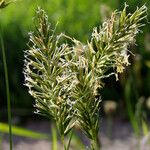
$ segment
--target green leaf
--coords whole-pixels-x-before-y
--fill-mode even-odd
[[[26,129],[15,126],[12,126],[12,134],[14,135],[26,137],[30,138],[39,139],[48,139],[49,137],[49,135],[47,134],[42,133],[33,131],[31,130]],[[9,135],[9,125],[5,123],[0,123],[0,132],[3,133],[8,133]]]

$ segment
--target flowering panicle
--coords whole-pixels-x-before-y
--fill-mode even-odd
[[[98,133],[99,125],[99,115],[100,105],[101,99],[98,91],[102,88],[104,84],[103,85],[102,79],[107,78],[112,75],[116,75],[116,80],[118,80],[118,73],[122,73],[126,66],[130,65],[128,59],[131,53],[128,49],[129,44],[135,42],[135,38],[136,34],[140,31],[139,28],[144,25],[140,22],[147,16],[145,14],[147,10],[145,5],[138,9],[132,14],[127,14],[126,12],[127,4],[122,12],[115,11],[112,15],[110,19],[104,22],[102,26],[98,28],[94,28],[91,39],[87,44],[82,44],[81,42],[74,39],[72,40],[73,44],[72,51],[73,49],[72,58],[72,65],[69,65],[74,76],[74,80],[78,81],[74,86],[71,91],[71,96],[75,102],[74,108],[76,111],[77,122],[80,127],[87,136],[92,140],[96,141]],[[111,67],[113,71],[110,72]]]
[[[96,54],[95,55],[98,61],[97,62],[97,75],[100,77],[106,77],[110,76],[107,73],[108,69],[112,67],[114,68],[114,74],[122,73],[125,67],[129,65],[130,63],[128,62],[129,54],[126,53],[131,51],[128,50],[128,48],[129,44],[134,43],[136,34],[141,30],[138,29],[144,25],[141,22],[146,16],[147,7],[145,5],[140,8],[136,8],[138,9],[132,14],[127,14],[126,11],[127,6],[125,3],[125,7],[122,12],[115,11],[112,15],[109,21],[104,22],[102,26],[98,28],[94,28],[92,35],[91,43]],[[111,71],[110,75],[113,74]]]
[[[70,124],[73,117],[72,103],[69,97],[66,92],[67,88],[66,86],[68,79],[69,81],[69,76],[65,75],[64,70],[66,70],[67,65],[67,61],[65,60],[65,56],[71,52],[67,44],[60,44],[58,43],[61,36],[56,36],[55,31],[51,29],[51,26],[48,21],[48,17],[42,9],[38,8],[37,13],[36,20],[36,32],[30,32],[29,37],[30,35],[29,42],[29,50],[25,50],[25,66],[24,70],[25,80],[25,85],[29,88],[29,92],[35,99],[36,113],[43,115],[49,118],[52,117],[56,122],[59,130],[61,134],[66,134],[71,128]]]
[[[107,78],[112,75],[115,75],[118,81],[118,73],[122,73],[126,66],[130,65],[128,60],[131,53],[128,49],[129,44],[134,43],[136,34],[141,30],[138,29],[144,25],[141,22],[146,16],[147,9],[145,5],[139,8],[132,14],[127,14],[126,11],[127,5],[126,5],[122,12],[116,11],[113,13],[110,19],[105,22],[98,28],[94,28],[90,40],[85,44],[82,43],[63,34],[56,36],[55,31],[51,29],[51,26],[48,21],[48,18],[44,11],[38,8],[35,23],[36,32],[31,32],[29,40],[29,50],[25,50],[25,65],[24,69],[25,81],[25,85],[29,88],[29,92],[35,99],[35,106],[38,113],[48,117],[52,117],[56,122],[57,126],[62,137],[68,133],[76,123],[78,125],[91,141],[91,146],[93,150],[98,148],[97,140],[99,128],[99,115],[101,99],[100,94],[100,89],[105,85],[102,81],[103,78]],[[61,37],[71,39],[73,45],[63,44],[60,40]]]

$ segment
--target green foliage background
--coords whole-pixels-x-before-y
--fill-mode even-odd
[[[67,35],[72,36],[85,43],[88,38],[94,26],[99,26],[106,17],[110,16],[111,12],[117,9],[123,9],[125,1],[121,0],[55,0],[18,0],[17,2],[10,5],[5,9],[0,11],[0,25],[3,30],[7,61],[9,75],[12,106],[13,110],[15,110],[12,115],[24,115],[31,114],[32,104],[32,100],[23,84],[24,83],[23,70],[24,51],[27,47],[26,44],[28,40],[28,31],[32,30],[33,21],[32,19],[35,13],[37,6],[41,6],[48,13],[50,22],[54,25],[58,22],[57,31],[66,33]],[[131,77],[131,84],[134,85],[132,94],[133,103],[135,103],[140,96],[148,97],[150,93],[150,69],[147,64],[150,60],[150,25],[145,21],[146,26],[144,28],[143,34],[140,34],[137,39],[138,46],[131,46],[137,56],[132,61],[133,65],[129,68],[128,75],[125,74],[121,76],[121,82],[116,85],[115,78],[105,81],[109,84],[103,89],[103,99],[111,99],[119,101],[119,100],[123,99],[124,87],[126,83],[127,77]],[[6,102],[3,64],[2,63],[2,54],[0,51],[0,115],[3,111],[3,115],[5,116],[6,108]],[[129,12],[135,10],[137,6],[141,6],[146,3],[148,10],[148,20],[150,20],[150,0],[129,0],[125,2],[129,5]]]

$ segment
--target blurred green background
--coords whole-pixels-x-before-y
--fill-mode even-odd
[[[32,115],[34,110],[33,107],[34,102],[28,93],[27,89],[24,85],[23,67],[24,61],[24,50],[27,49],[26,43],[28,42],[28,32],[33,30],[33,19],[37,6],[41,6],[48,14],[50,22],[54,25],[58,22],[57,31],[58,33],[63,32],[78,39],[83,42],[86,42],[89,38],[92,32],[93,27],[101,25],[103,21],[110,17],[112,11],[116,9],[122,10],[124,6],[125,1],[121,0],[18,0],[17,2],[10,5],[5,9],[0,11],[0,25],[3,31],[3,37],[5,45],[8,69],[9,77],[11,98],[12,104],[12,117],[17,116],[23,118]],[[101,92],[103,100],[113,100],[117,102],[119,106],[118,111],[121,111],[122,116],[128,116],[125,109],[126,105],[125,100],[127,98],[126,94],[127,94],[133,108],[134,110],[136,104],[140,98],[140,97],[144,97],[146,105],[146,99],[150,96],[150,25],[148,22],[150,20],[150,0],[127,0],[128,7],[128,11],[131,12],[135,10],[137,6],[141,6],[146,3],[147,8],[148,6],[148,21],[145,20],[146,27],[142,27],[143,33],[139,34],[137,38],[137,45],[131,45],[130,50],[131,48],[136,57],[130,56],[132,65],[127,68],[124,74],[120,75],[120,81],[118,82],[115,81],[115,77],[111,77],[110,79],[105,81],[106,85],[102,92]],[[5,88],[4,71],[2,59],[2,53],[0,50],[0,119],[6,120],[7,111],[6,98]],[[130,91],[126,93],[126,87],[130,87]],[[148,109],[144,104],[145,109],[149,113]]]

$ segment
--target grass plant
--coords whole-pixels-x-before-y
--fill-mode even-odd
[[[103,79],[115,75],[117,81],[119,78],[119,74],[123,72],[126,66],[130,65],[128,60],[130,55],[132,52],[128,49],[130,44],[135,42],[135,37],[143,25],[142,21],[146,18],[147,7],[144,5],[131,14],[126,11],[127,7],[126,3],[123,11],[117,11],[113,12],[111,18],[102,24],[102,26],[94,28],[90,40],[85,44],[76,39],[75,39],[63,34],[56,34],[56,27],[53,29],[44,10],[38,7],[34,21],[35,27],[35,31],[29,33],[29,41],[28,45],[29,49],[25,51],[25,61],[24,66],[25,84],[29,89],[30,95],[34,97],[35,103],[36,113],[53,119],[56,123],[57,128],[59,132],[64,149],[65,150],[69,149],[65,142],[65,138],[75,125],[81,129],[89,139],[91,143],[90,149],[97,150],[100,148],[98,137],[99,127],[101,99],[100,92],[104,85]],[[69,39],[71,44],[66,44]],[[69,141],[68,145],[70,145]]]
[[[139,34],[140,28],[144,25],[142,22],[146,17],[146,13],[147,9],[145,5],[139,8],[131,14],[126,12],[127,6],[126,3],[123,11],[116,11],[112,13],[111,18],[102,24],[102,26],[94,28],[89,41],[85,44],[76,39],[64,34],[56,34],[56,27],[53,29],[44,10],[38,8],[35,18],[35,31],[29,33],[30,38],[28,43],[29,49],[25,51],[25,66],[24,70],[25,80],[25,85],[29,88],[29,92],[35,99],[35,103],[36,113],[53,119],[55,122],[60,135],[64,150],[70,150],[71,141],[73,136],[72,128],[77,125],[85,134],[89,139],[91,143],[90,148],[92,150],[96,150],[100,149],[99,139],[98,138],[101,101],[100,91],[104,86],[103,79],[115,75],[117,81],[119,78],[119,74],[123,72],[126,66],[130,65],[128,60],[130,55],[132,53],[129,49],[129,45],[135,42],[135,37],[138,32]],[[0,130],[8,133],[8,127],[9,127],[9,136],[10,150],[12,150],[12,132],[18,135],[35,138],[47,138],[47,135],[28,131],[20,128],[12,127],[11,118],[11,106],[8,75],[4,44],[1,31],[1,44],[3,59],[5,77],[6,87],[8,118],[9,126],[1,123],[0,126]],[[129,114],[135,133],[139,134],[139,129],[137,120],[136,120],[131,107],[130,98],[130,83],[127,82],[125,89],[125,94],[127,102]],[[57,133],[55,128],[52,128],[52,150],[57,150]],[[0,3],[0,9],[7,7],[12,1],[7,2],[3,0]],[[147,136],[148,130],[146,123],[142,122],[143,131]],[[69,140],[66,145],[65,137],[68,135],[70,136]]]

